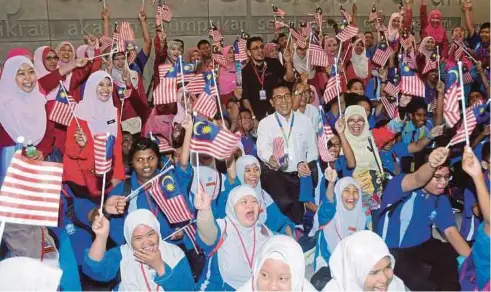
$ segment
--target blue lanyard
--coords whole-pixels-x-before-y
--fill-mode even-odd
[[[292,130],[294,122],[294,113],[292,110],[291,115],[292,115],[288,135],[285,135],[285,130],[284,132],[283,126],[279,118],[277,113],[275,111],[275,117],[278,124],[282,132],[283,138],[285,139],[285,143],[288,150],[288,145],[292,132]]]

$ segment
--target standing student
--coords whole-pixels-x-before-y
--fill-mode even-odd
[[[114,290],[121,291],[157,291],[161,289],[169,291],[188,291],[193,289],[194,282],[188,261],[180,247],[164,242],[161,236],[159,222],[150,211],[142,209],[132,213],[125,219],[124,228],[124,235],[127,243],[106,251],[106,247],[110,226],[108,219],[101,215],[97,215],[92,225],[92,229],[95,234],[94,242],[86,254],[83,267],[83,271],[93,280],[107,282],[115,278],[119,274],[121,281]]]
[[[201,277],[196,287],[197,291],[225,291],[236,290],[243,286],[249,280],[253,273],[253,268],[257,259],[256,253],[262,246],[268,237],[272,235],[268,228],[259,222],[259,204],[255,190],[248,186],[242,185],[233,189],[227,201],[225,218],[216,220],[211,209],[211,196],[204,192],[200,191],[196,194],[194,204],[198,211],[197,218],[197,235],[198,243],[207,256],[208,260]]]
[[[278,60],[265,57],[264,52],[264,43],[261,37],[253,37],[247,40],[247,51],[251,61],[242,69],[243,90],[242,99],[245,107],[249,109],[253,114],[253,118],[258,121],[264,118],[267,114],[271,114],[273,109],[269,101],[272,95],[272,90],[275,84],[280,80],[284,80],[290,82],[294,82],[294,71],[292,62],[292,58],[290,50],[285,50],[283,57],[285,61],[283,66]]]
[[[411,174],[402,174],[393,178],[388,184],[382,197],[381,210],[377,227],[377,233],[384,239],[394,256],[400,262],[395,271],[411,290],[459,290],[460,287],[458,283],[456,253],[463,256],[469,255],[470,251],[469,247],[457,230],[450,201],[445,194],[445,190],[451,178],[450,170],[447,164],[448,149],[442,147],[436,149],[425,159],[426,163],[415,172]],[[432,228],[434,224],[445,236],[450,245],[432,238]],[[429,276],[424,272],[423,263],[431,264],[431,271]]]
[[[275,109],[275,113],[263,119],[259,124],[257,145],[259,158],[264,164],[261,180],[264,188],[272,197],[278,205],[283,214],[287,215],[296,225],[301,224],[304,211],[303,204],[299,202],[300,180],[299,176],[304,177],[311,176],[316,178],[316,162],[318,155],[314,131],[311,123],[305,115],[292,111],[292,95],[286,85],[281,83],[273,87],[271,103]],[[274,139],[283,139],[284,143],[284,151],[285,157],[284,161],[278,161],[273,154],[273,143]]]

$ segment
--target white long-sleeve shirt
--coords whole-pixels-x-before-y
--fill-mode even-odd
[[[292,133],[287,143],[285,140],[285,153],[288,153],[288,167],[284,172],[293,172],[297,171],[297,164],[303,161],[310,162],[318,158],[314,128],[308,117],[301,113],[293,112],[288,120],[280,114],[276,113],[268,116],[261,120],[258,127],[258,134],[257,145],[258,157],[264,162],[268,162],[273,152],[273,140],[278,137],[284,138],[281,128],[277,121],[275,115],[277,115],[283,127],[284,135],[288,136],[291,120],[294,114],[294,119]]]

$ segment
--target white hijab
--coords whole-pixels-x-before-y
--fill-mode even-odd
[[[94,57],[95,54],[94,47],[85,44],[80,46],[76,49],[76,57],[77,59],[89,57]]]
[[[433,52],[426,49],[426,45],[429,40],[432,39],[435,41],[433,37],[429,36],[428,36],[424,38],[423,39],[420,44],[418,49],[419,53],[425,55],[425,59],[428,60],[430,59]]]
[[[267,239],[258,254],[254,266],[253,275],[255,276],[237,291],[258,291],[257,280],[261,269],[267,259],[273,259],[281,261],[290,267],[291,279],[291,287],[290,291],[316,291],[314,287],[305,278],[305,258],[301,247],[293,238],[283,235],[276,235]]]
[[[369,72],[369,68],[368,63],[369,59],[366,55],[366,51],[364,43],[362,39],[357,39],[353,44],[352,54],[350,60],[352,64],[354,71],[358,78],[363,79],[367,77]],[[364,48],[361,54],[357,55],[355,51],[355,48],[359,42],[363,43]]]
[[[254,248],[256,254],[271,233],[266,227],[258,222],[253,227],[245,227],[241,225],[235,213],[235,205],[244,197],[249,195],[254,196],[257,200],[257,195],[254,189],[247,185],[236,186],[230,193],[226,206],[226,216],[224,220],[216,220],[223,229],[226,219],[227,223],[226,232],[227,236],[222,245],[217,252],[219,268],[220,272],[225,283],[236,289],[244,285],[252,276],[252,272],[243,249],[242,241],[247,251],[247,257],[253,257],[253,266],[256,260],[257,256],[253,256]],[[254,242],[254,231],[256,235],[256,242]],[[262,233],[263,229],[267,234]]]
[[[69,62],[76,58],[77,57],[76,54],[77,53],[74,46],[70,42],[66,41],[63,41],[59,43],[55,50],[56,54],[59,56],[60,56],[60,52],[63,46],[67,45],[71,47],[72,51],[72,57],[70,61],[69,59]],[[66,75],[66,80],[65,78],[64,82],[66,88],[70,88],[70,85],[72,76],[72,72],[70,72],[70,73]],[[60,58],[59,62],[59,66],[69,64],[61,61],[61,58]]]
[[[117,138],[118,126],[119,123],[117,109],[113,104],[112,95],[107,101],[101,101],[97,95],[97,88],[100,82],[107,78],[113,82],[112,77],[104,71],[98,71],[91,74],[86,83],[83,98],[75,109],[75,115],[80,119],[87,121],[90,132],[94,137],[96,134],[109,133]]]
[[[37,259],[26,257],[11,257],[0,262],[0,280],[1,286],[0,290],[5,291],[57,291],[63,272],[60,268],[49,266]]]
[[[392,268],[396,267],[394,258],[390,253],[386,243],[377,234],[367,230],[356,233],[344,239],[337,247],[330,258],[329,262],[332,278],[324,288],[323,291],[363,291],[364,282],[371,269],[383,258],[387,256],[391,258]],[[392,280],[388,287],[388,291],[406,291],[404,283],[398,277],[394,275]]]
[[[254,189],[256,193],[260,208],[259,221],[261,224],[265,224],[267,217],[267,207],[274,202],[270,195],[262,189],[260,178],[259,177],[258,183]],[[261,167],[259,161],[254,156],[248,155],[244,155],[239,158],[236,162],[236,169],[237,177],[242,185],[247,185],[245,181],[245,176],[246,167],[253,165],[256,165],[261,172]]]
[[[45,106],[46,100],[44,96],[40,91],[36,81],[36,85],[30,93],[23,92],[17,85],[15,79],[18,70],[24,63],[34,68],[33,64],[27,57],[21,56],[15,56],[5,61],[0,82],[0,123],[11,138],[15,141],[20,135],[25,138],[24,147],[30,142],[34,145],[38,145],[46,133],[47,118]]]
[[[147,291],[146,280],[153,291],[164,291],[163,287],[159,286],[153,281],[156,271],[151,268],[147,265],[143,265],[143,269],[145,277],[142,272],[142,264],[135,259],[134,255],[134,251],[131,245],[132,236],[135,229],[140,225],[146,225],[156,231],[159,236],[159,249],[163,261],[172,268],[183,258],[184,254],[178,247],[163,241],[160,232],[160,224],[154,215],[148,209],[139,209],[130,213],[126,218],[124,224],[124,236],[127,243],[120,247],[122,258],[120,265],[121,282],[119,286],[119,291]]]
[[[34,55],[34,66],[38,80],[47,75],[51,73],[51,72],[47,70],[44,64],[44,52],[47,48],[53,51],[49,46],[42,46],[35,50]],[[46,100],[51,101],[51,100],[55,100],[59,90],[59,85],[57,85],[54,89],[49,92],[46,93]]]
[[[399,37],[399,29],[395,29],[392,24],[393,19],[394,19],[397,17],[399,17],[401,21],[401,25],[402,27],[403,18],[401,14],[396,12],[392,14],[389,20],[388,27],[387,32],[388,30],[388,38],[389,42],[392,42],[398,39]]]
[[[329,249],[332,253],[341,240],[354,233],[365,229],[366,223],[366,217],[362,208],[362,192],[359,183],[351,177],[343,177],[336,183],[334,191],[336,200],[336,212],[333,219],[331,220],[323,230],[323,234],[327,242]],[[353,185],[359,190],[359,196],[354,209],[352,210],[347,210],[344,206],[342,200],[342,193],[349,185]]]
[[[294,50],[293,59],[293,63],[295,70],[299,73],[303,73],[308,72],[308,78],[310,79],[314,78],[316,72],[313,66],[308,66],[311,67],[307,69],[307,55],[303,58],[302,58],[298,55],[297,50]]]
[[[115,82],[119,87],[126,87],[126,83],[123,79],[122,75],[123,71],[113,67],[111,73],[111,75]],[[132,70],[130,70],[130,79],[133,86],[133,88],[138,89],[139,75],[136,71]]]

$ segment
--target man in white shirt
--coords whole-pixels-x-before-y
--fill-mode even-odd
[[[271,196],[277,204],[282,212],[298,225],[302,223],[304,211],[303,203],[299,202],[300,181],[299,177],[311,176],[317,179],[317,170],[315,164],[318,157],[315,135],[312,123],[304,114],[292,111],[292,95],[289,89],[283,82],[273,87],[270,101],[276,112],[268,116],[259,122],[257,144],[258,156],[264,164],[261,175],[261,182],[263,187]],[[281,165],[273,154],[273,142],[275,138],[284,138],[285,158]]]

